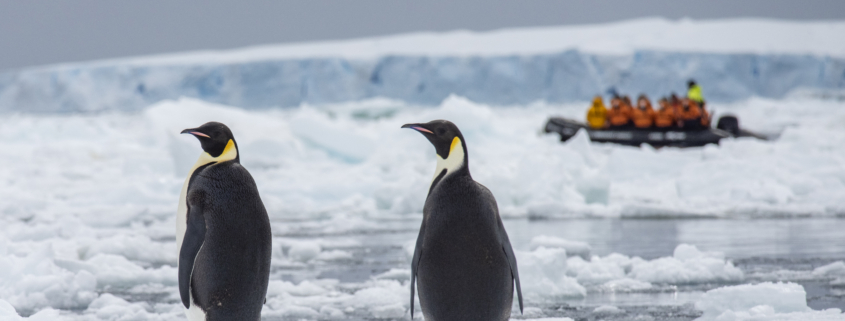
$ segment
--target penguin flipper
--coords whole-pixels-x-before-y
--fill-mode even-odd
[[[411,265],[410,302],[410,309],[411,319],[413,319],[414,311],[415,285],[415,280],[417,272],[417,269],[421,255],[424,236],[425,225],[425,221],[423,219],[423,224],[421,224],[420,231],[416,243],[413,257]]]
[[[521,291],[521,287],[518,270],[516,258],[510,242],[500,217],[498,219],[499,230],[499,234],[500,242],[502,245],[503,250],[506,255],[512,274],[516,287],[516,291],[518,296],[518,300],[521,314],[523,311],[523,300]]]
[[[187,227],[180,252],[178,268],[178,280],[179,290],[182,302],[185,308],[190,308],[190,286],[195,259],[204,241],[206,230],[206,225],[202,211],[202,207],[201,194],[195,192],[189,195],[187,219]]]
[[[520,310],[521,314],[523,311],[523,299],[521,291],[521,285],[518,270],[517,263],[513,249],[499,213],[497,203],[492,193],[483,185],[476,182],[477,186],[481,189],[483,194],[487,199],[490,205],[489,211],[493,212],[497,221],[499,241],[506,256],[516,288]]]

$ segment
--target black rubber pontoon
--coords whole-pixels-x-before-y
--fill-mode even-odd
[[[728,115],[720,118],[717,127],[692,130],[682,130],[675,128],[666,130],[654,129],[640,129],[636,128],[626,129],[592,129],[584,123],[560,117],[551,117],[547,122],[544,129],[545,133],[559,133],[561,141],[566,141],[572,137],[581,129],[585,129],[591,141],[596,142],[603,142],[634,146],[639,146],[644,143],[657,147],[669,146],[678,147],[690,147],[703,146],[709,144],[718,144],[722,138],[731,137],[754,137],[765,140],[767,137],[748,131],[740,129],[737,117]]]

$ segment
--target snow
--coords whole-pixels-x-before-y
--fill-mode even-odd
[[[0,301],[0,312],[18,321],[15,309],[36,312],[29,320],[56,316],[59,309],[82,309],[81,316],[109,321],[115,318],[169,320],[182,316],[179,302],[169,303],[130,302],[109,293],[97,294],[97,290],[129,289],[140,293],[163,292],[176,299],[175,269],[168,265],[144,268],[121,256],[110,254],[97,254],[91,258],[63,261],[47,252],[33,254],[23,259],[11,253],[4,256],[10,271],[24,271],[26,282],[8,283],[16,278],[4,277],[4,289],[15,292],[3,293],[4,300]],[[523,292],[529,305],[569,297],[584,297],[588,291],[649,291],[652,287],[651,282],[672,284],[737,282],[742,280],[742,274],[719,253],[702,251],[691,245],[681,244],[676,249],[674,255],[649,261],[614,253],[603,257],[594,256],[587,262],[579,256],[567,257],[565,248],[540,246],[528,252],[517,250]],[[393,269],[361,283],[344,283],[334,279],[318,279],[293,282],[273,279],[269,285],[263,316],[314,319],[346,317],[350,315],[362,315],[373,318],[400,318],[408,314],[407,292],[409,275],[408,269]],[[746,313],[739,310],[748,305],[752,315],[801,312],[800,316],[833,315],[833,311],[815,312],[807,310],[804,301],[797,305],[795,297],[804,298],[804,290],[793,283],[789,288],[776,288],[786,294],[773,296],[771,300],[722,306],[733,299],[725,295],[742,296],[773,292],[768,289],[709,291],[696,306],[705,312],[704,318],[713,313]],[[289,254],[299,248],[316,258],[338,250],[323,250],[317,242],[300,242],[291,245]],[[605,305],[593,309],[596,315],[612,315],[625,313],[620,307]],[[656,270],[664,275],[656,281],[637,273],[643,270]],[[822,274],[835,273],[841,261],[815,270]],[[526,316],[542,314],[541,310],[530,306]],[[46,272],[28,268],[34,265],[50,267]],[[565,246],[574,242],[558,238],[555,243]],[[762,310],[756,306],[764,303],[776,309]],[[16,247],[24,244],[6,244]],[[51,288],[46,289],[37,285],[45,285]]]
[[[794,91],[814,91],[821,95],[841,96],[845,86],[842,76],[845,71],[845,45],[837,40],[845,30],[845,22],[798,22],[752,19],[699,21],[687,20],[673,21],[655,18],[600,25],[518,29],[480,33],[462,32],[402,35],[389,37],[310,44],[284,45],[219,52],[187,53],[51,66],[0,73],[0,111],[30,113],[136,111],[162,100],[186,97],[249,109],[262,109],[349,102],[382,97],[417,104],[434,106],[453,93],[478,102],[496,105],[528,104],[537,101],[556,103],[588,100],[613,88],[634,94],[665,95],[671,92],[684,93],[686,80],[694,77],[702,86],[709,102],[729,102],[755,97],[781,98]],[[337,150],[347,139],[327,142],[314,135],[314,143],[332,143]],[[354,145],[357,137],[351,136],[348,142]]]
[[[815,268],[812,273],[816,277],[831,278],[830,285],[835,286],[845,286],[845,262],[841,261],[837,261],[826,265]]]
[[[294,110],[250,111],[188,99],[163,101],[138,114],[58,115],[13,115],[0,120],[0,140],[2,192],[13,200],[0,203],[6,219],[16,219],[3,229],[10,242],[34,244],[60,236],[68,239],[52,245],[75,251],[69,258],[91,259],[97,255],[121,255],[130,260],[161,263],[176,259],[168,247],[151,240],[172,236],[173,230],[162,221],[170,219],[186,169],[200,150],[194,138],[176,133],[211,120],[222,120],[232,128],[241,149],[242,161],[256,179],[264,202],[274,219],[334,219],[333,231],[372,228],[362,217],[401,217],[420,212],[435,160],[429,144],[411,131],[399,129],[402,124],[444,118],[457,123],[467,140],[473,176],[494,192],[504,217],[748,217],[835,216],[844,210],[838,196],[845,194],[845,172],[841,144],[845,139],[840,125],[845,116],[845,103],[808,99],[773,100],[755,99],[733,104],[713,104],[717,113],[736,113],[745,127],[766,132],[784,131],[779,140],[767,142],[751,138],[725,139],[721,144],[689,149],[616,146],[590,143],[583,133],[562,144],[554,134],[537,134],[550,113],[582,119],[586,104],[556,105],[538,104],[526,107],[493,107],[452,96],[436,108],[419,108],[382,100],[321,107],[305,106]],[[590,247],[582,243],[559,244],[559,240],[537,237],[530,246],[564,247],[569,255],[590,256]],[[291,255],[307,260],[317,255],[320,244],[295,246]],[[139,250],[140,244],[157,244],[147,250]],[[360,116],[382,113],[388,116]]]
[[[548,249],[543,246],[531,252],[526,253],[517,251],[516,254],[519,265],[521,286],[524,297],[534,300],[544,297],[548,298],[563,297],[584,297],[586,294],[586,288],[579,284],[576,279],[568,275],[566,251],[563,249]]]
[[[837,261],[814,269],[812,274],[819,276],[845,276],[845,262],[841,261]]]
[[[681,244],[676,247],[674,256],[650,260],[613,253],[603,257],[594,256],[586,260],[579,256],[567,257],[565,249],[540,247],[528,252],[517,251],[523,293],[529,298],[540,301],[558,297],[585,297],[589,291],[629,292],[650,290],[659,285],[676,285],[710,283],[737,283],[744,280],[744,273],[717,252],[704,252],[691,245]]]
[[[621,309],[615,306],[609,305],[603,305],[594,309],[593,311],[598,314],[620,314],[625,312]]]
[[[307,261],[312,259],[316,257],[321,254],[321,249],[320,245],[314,242],[298,242],[292,246],[289,250],[288,255],[293,259],[303,261]]]
[[[565,250],[567,254],[581,256],[587,259],[590,257],[591,247],[586,242],[572,241],[556,237],[543,235],[539,235],[532,238],[530,246],[532,250],[542,246],[547,247],[560,248]]]
[[[758,320],[845,320],[845,315],[838,309],[828,309],[820,311],[816,311],[809,308],[806,303],[806,292],[801,285],[793,283],[776,283],[767,282],[753,285],[748,284],[719,288],[706,292],[696,304],[696,308],[704,312],[698,321],[718,320],[722,321],[739,320],[747,321]]]
[[[60,267],[53,259],[53,250],[48,244],[23,257],[4,253],[0,259],[0,265],[2,273],[0,295],[4,300],[20,309],[31,310],[49,307],[68,309],[83,308],[92,302],[97,296],[96,290],[97,280],[94,274],[96,270],[91,271],[80,269],[74,269],[74,265],[67,268]]]
[[[708,218],[839,217],[845,210],[840,200],[845,193],[845,102],[842,98],[845,43],[837,40],[845,31],[843,22],[792,22],[750,19],[708,21],[645,19],[604,25],[406,35],[325,43],[298,44],[51,66],[0,75],[0,154],[0,315],[1,320],[183,320],[177,287],[174,233],[175,206],[185,174],[200,152],[196,139],[178,132],[214,119],[231,126],[239,145],[242,162],[256,180],[273,228],[273,271],[263,315],[268,318],[307,319],[392,319],[408,317],[409,263],[415,241],[404,236],[386,237],[400,254],[378,268],[356,251],[366,248],[354,235],[400,235],[417,227],[435,162],[432,146],[415,132],[398,128],[405,123],[447,118],[460,126],[466,140],[473,177],[493,191],[504,219],[617,218]],[[533,235],[514,245],[526,302],[525,314],[513,313],[515,319],[563,321],[570,318],[547,318],[540,306],[588,299],[593,295],[655,294],[683,287],[713,289],[695,298],[702,320],[844,320],[840,310],[811,311],[803,287],[794,283],[736,284],[786,276],[838,286],[845,284],[845,263],[838,261],[803,272],[781,270],[748,276],[721,252],[680,243],[671,255],[647,259],[622,253],[604,253],[587,243],[557,236]],[[628,94],[662,95],[683,89],[685,79],[694,76],[702,85],[716,115],[735,114],[745,128],[779,136],[778,140],[724,139],[721,144],[689,149],[615,146],[591,143],[583,131],[565,143],[540,131],[549,114],[583,119],[590,97],[613,86]],[[601,301],[585,310],[602,317],[623,317],[635,308]],[[324,276],[319,268],[331,265],[353,268]]]
[[[797,97],[784,100],[756,99],[712,106],[720,113],[736,113],[745,127],[771,132],[784,131],[779,140],[725,139],[721,145],[686,149],[619,146],[589,143],[583,132],[566,143],[538,132],[549,113],[582,118],[587,103],[560,105],[539,103],[521,107],[494,107],[453,96],[431,109],[383,99],[324,106],[307,105],[287,110],[251,111],[186,98],[162,102],[137,113],[107,113],[88,115],[11,115],[0,122],[0,193],[6,196],[0,203],[0,311],[8,315],[53,318],[58,311],[69,318],[109,319],[117,315],[166,320],[182,317],[177,290],[173,233],[175,205],[186,170],[200,153],[195,138],[175,133],[210,120],[222,120],[232,128],[241,149],[242,162],[256,180],[277,235],[340,235],[332,238],[273,237],[273,266],[296,269],[354,260],[353,248],[362,244],[343,235],[405,229],[397,222],[418,221],[435,161],[431,145],[413,131],[399,129],[402,124],[444,118],[458,123],[467,141],[473,177],[491,189],[505,218],[630,217],[831,217],[844,211],[838,197],[845,193],[841,122],[845,119],[845,102]],[[686,244],[678,245],[672,255],[648,260],[622,253],[595,255],[588,243],[538,234],[515,247],[527,306],[603,293],[649,292],[689,284],[733,285],[749,279],[725,255]],[[342,281],[334,278],[272,279],[265,316],[313,318],[322,317],[391,318],[406,314],[409,272],[404,268],[389,267],[363,281]],[[733,315],[760,316],[822,313],[782,309],[780,301],[764,301],[729,307]],[[842,282],[845,266],[840,261],[807,273],[820,281]],[[721,314],[725,309],[705,304],[702,309]],[[402,239],[395,246],[413,248],[413,240]],[[162,297],[149,303],[132,297]],[[412,252],[403,248],[406,261]]]
[[[37,312],[30,320],[55,313],[53,309],[81,309],[81,316],[110,320],[120,316],[130,316],[134,318],[169,320],[181,315],[181,307],[178,302],[166,303],[129,302],[110,293],[97,294],[103,290],[110,291],[121,289],[139,293],[164,293],[176,299],[175,272],[171,262],[161,267],[142,267],[118,255],[99,253],[88,259],[60,260],[47,247],[43,252],[38,252],[22,258],[8,252],[3,258],[8,271],[24,276],[4,276],[2,312],[14,317],[18,315],[15,310]],[[603,257],[595,256],[585,262],[579,255],[567,259],[565,249],[540,247],[529,252],[517,251],[523,289],[527,302],[541,302],[569,297],[584,297],[588,291],[642,291],[651,289],[650,283],[636,279],[634,272],[641,266],[669,260],[717,260],[720,256],[715,253],[698,251],[695,247],[681,244],[672,258],[661,258],[650,261],[614,254]],[[409,273],[408,269],[392,269],[365,282],[355,284],[343,283],[335,279],[305,280],[297,283],[275,279],[270,281],[263,316],[308,318],[341,317],[356,313],[375,318],[398,318],[406,315],[408,309],[407,292]],[[696,282],[718,283],[724,280],[698,268],[687,272],[688,267],[664,264],[663,271],[669,275],[683,275],[697,272],[702,274],[695,278]],[[326,253],[334,253],[339,251],[321,249],[317,242],[299,242],[290,247],[291,254],[298,246],[316,258]],[[598,307],[595,312],[601,314],[625,313],[617,307]],[[689,279],[680,278],[663,282],[678,284],[689,283]],[[572,241],[558,239],[558,244],[567,244]],[[54,239],[47,243],[60,243],[62,239]],[[26,245],[10,243],[14,248]],[[44,266],[47,270],[36,268],[31,266]],[[704,270],[714,264],[704,264]]]
[[[661,283],[682,284],[712,282],[735,282],[742,281],[744,277],[743,273],[730,262],[726,262],[723,254],[716,252],[701,252],[693,245],[681,244],[676,247],[673,257],[657,259],[650,262],[634,262],[630,274],[632,278],[642,281],[654,283]]]

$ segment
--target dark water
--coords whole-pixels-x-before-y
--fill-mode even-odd
[[[692,244],[705,251],[720,251],[746,274],[744,283],[784,280],[802,284],[807,292],[809,306],[815,309],[836,307],[845,310],[845,289],[831,287],[828,280],[799,279],[793,280],[778,278],[773,272],[787,270],[807,273],[817,267],[845,258],[845,219],[756,219],[752,220],[684,219],[590,219],[560,220],[506,220],[505,224],[514,247],[526,251],[531,238],[538,235],[555,236],[570,240],[588,242],[592,247],[592,254],[604,256],[613,252],[650,259],[672,255],[676,245],[683,243]],[[281,268],[274,271],[274,277],[296,281],[311,278],[332,278],[347,282],[360,282],[393,268],[408,268],[409,262],[403,246],[416,238],[419,220],[385,222],[391,227],[376,231],[346,232],[336,235],[301,233],[279,236],[306,239],[353,239],[360,245],[343,249],[353,254],[353,260],[334,263],[322,263],[294,269]],[[579,320],[692,320],[700,316],[693,304],[703,292],[726,284],[704,284],[700,285],[670,287],[644,293],[588,293],[586,298],[538,304],[546,317],[563,316]],[[610,315],[593,313],[593,309],[601,305],[613,305],[623,309],[623,313]]]
[[[686,219],[608,219],[604,220],[588,219],[580,220],[540,221],[512,220],[505,223],[511,240],[516,245],[526,245],[533,236],[542,234],[590,243],[595,254],[604,256],[613,252],[650,259],[672,255],[674,248],[681,243],[692,244],[702,250],[723,252],[730,259],[760,258],[790,258],[794,259],[833,258],[842,259],[845,255],[845,219],[758,219],[750,220]]]

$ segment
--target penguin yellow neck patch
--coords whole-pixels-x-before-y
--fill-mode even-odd
[[[207,153],[208,152],[203,152],[200,156],[198,160],[194,165],[190,172],[191,173],[198,168],[209,163],[216,162],[218,163],[233,160],[238,157],[238,152],[233,140],[229,140],[223,152],[218,157],[214,157]]]
[[[445,177],[457,170],[463,165],[465,154],[461,141],[458,137],[455,137],[451,144],[450,151],[446,159],[444,159],[438,154],[436,154],[437,163],[432,182],[432,184],[437,177],[444,169],[447,171]]]
[[[220,156],[217,157],[217,161],[220,162],[228,161],[237,158],[238,154],[237,147],[236,149],[234,141],[230,139],[227,144]]]

